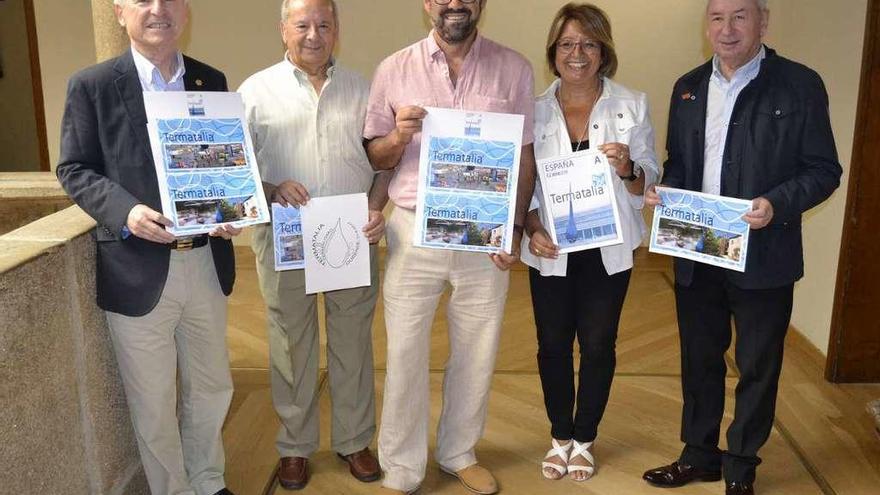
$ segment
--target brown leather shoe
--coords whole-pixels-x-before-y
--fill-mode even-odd
[[[694,481],[714,482],[721,480],[721,471],[711,471],[680,463],[676,461],[669,465],[646,471],[643,476],[643,479],[653,486],[665,488],[670,488],[679,487]]]
[[[378,461],[374,455],[370,451],[368,447],[362,450],[345,456],[339,453],[336,454],[343,460],[348,463],[351,475],[362,482],[370,482],[378,480],[381,473]]]
[[[752,483],[740,482],[730,482],[726,484],[725,495],[754,495],[754,491]]]
[[[308,458],[300,457],[282,457],[278,471],[278,475],[279,481],[282,487],[289,490],[299,490],[305,487],[309,480]]]

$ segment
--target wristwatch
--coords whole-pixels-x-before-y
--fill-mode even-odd
[[[618,176],[623,180],[631,182],[635,182],[641,175],[642,171],[640,167],[632,160],[632,170],[630,176]]]

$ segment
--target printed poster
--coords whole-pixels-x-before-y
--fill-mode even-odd
[[[178,236],[208,233],[219,225],[228,224],[238,227],[269,222],[270,216],[247,127],[241,95],[234,93],[211,92],[144,92],[149,134],[156,167],[163,212],[174,224],[166,230]]]
[[[655,206],[649,251],[687,259],[741,272],[745,272],[750,227],[741,217],[752,209],[751,201],[671,188],[657,187],[657,191],[661,197],[661,204]]]
[[[542,207],[550,221],[546,228],[562,254],[621,243],[623,239],[620,227],[620,217],[616,201],[610,166],[605,155],[597,151],[583,151],[578,153],[537,161],[537,167],[541,183]]]
[[[275,271],[281,271],[303,269],[305,265],[304,258],[302,222],[299,208],[292,206],[283,206],[278,203],[272,203],[272,219],[275,260]]]
[[[368,201],[365,193],[311,198],[306,205],[300,207],[304,244],[305,272],[305,283],[306,293],[310,294],[370,285],[370,255],[369,242],[362,229],[368,222]]]
[[[426,107],[427,115],[423,121],[418,191],[413,242],[418,247],[492,253],[511,250],[524,116],[518,115],[434,108]]]

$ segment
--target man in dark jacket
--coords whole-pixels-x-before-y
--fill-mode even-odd
[[[771,433],[785,337],[791,317],[794,283],[803,276],[801,214],[829,197],[839,184],[841,171],[830,125],[827,96],[821,78],[811,69],[786,59],[762,44],[769,16],[766,0],[709,0],[707,11],[707,36],[715,52],[714,59],[680,78],[673,89],[668,131],[667,158],[662,185],[753,201],[753,209],[743,217],[752,227],[745,273],[735,272],[678,258],[674,262],[676,281],[675,287],[682,359],[683,411],[681,437],[686,446],[676,463],[645,472],[644,479],[658,487],[678,487],[692,481],[715,481],[724,476],[727,494],[752,494],[759,451]],[[727,432],[727,451],[718,448],[725,396],[725,353],[731,342],[731,315],[737,328],[735,359],[739,373],[734,420]],[[646,194],[646,204],[657,205],[661,199],[653,189]]]
[[[210,236],[177,239],[163,228],[172,222],[162,215],[157,178],[147,132],[143,91],[228,90],[223,73],[179,53],[176,43],[188,19],[188,2],[160,0],[114,0],[116,16],[131,38],[131,50],[114,59],[83,70],[71,77],[62,125],[61,157],[56,174],[67,192],[77,204],[97,221],[97,301],[106,314],[146,476],[153,494],[229,494],[224,481],[224,456],[220,432],[233,393],[226,344],[226,296],[231,292],[234,279],[234,258],[230,239],[240,231],[229,227],[215,229]]]

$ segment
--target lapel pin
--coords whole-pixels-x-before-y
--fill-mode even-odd
[[[696,98],[696,96],[689,92],[688,92],[681,95],[682,100],[695,100]]]
[[[203,86],[203,81],[200,79],[196,79],[195,82],[196,86],[200,87]]]

